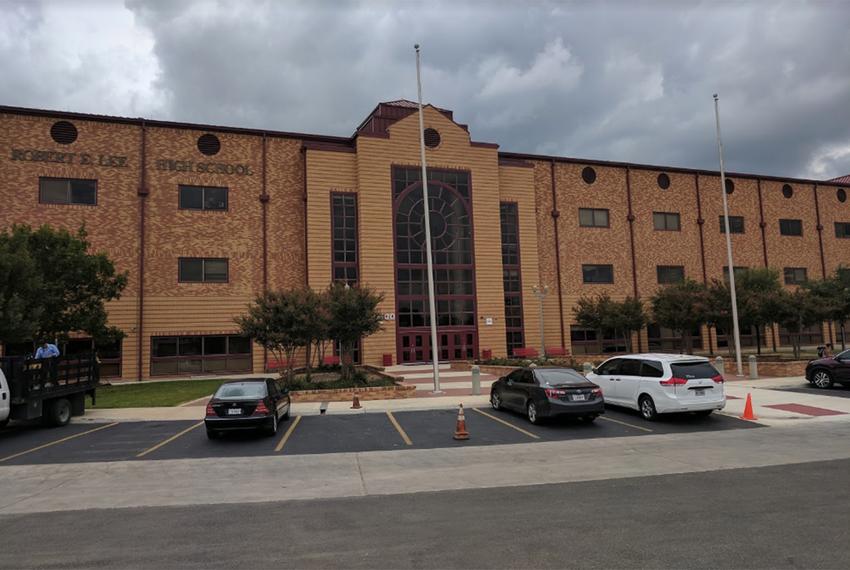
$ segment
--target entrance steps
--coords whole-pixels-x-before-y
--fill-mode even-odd
[[[385,368],[384,372],[394,377],[404,385],[416,387],[415,397],[428,397],[433,395],[433,368],[431,364],[417,364],[413,365],[398,365]],[[470,370],[451,370],[451,363],[439,363],[441,389],[448,395],[472,395],[472,375]],[[485,394],[489,393],[490,386],[498,377],[488,374],[480,374],[481,393]]]

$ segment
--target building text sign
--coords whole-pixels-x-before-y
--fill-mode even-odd
[[[155,169],[165,171],[190,172],[220,174],[252,176],[254,172],[249,165],[243,164],[233,164],[209,162],[196,162],[185,160],[161,159],[156,159],[154,162]]]
[[[78,153],[72,153],[48,150],[18,149],[13,148],[11,152],[11,160],[16,161],[45,162],[55,163],[124,168],[128,167],[128,157],[102,154]]]

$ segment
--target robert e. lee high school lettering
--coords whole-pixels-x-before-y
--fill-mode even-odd
[[[128,157],[124,156],[105,155],[103,154],[95,155],[87,153],[68,153],[56,151],[25,149],[12,149],[11,154],[11,160],[16,161],[47,162],[67,164],[89,165],[109,167],[125,168],[129,166],[128,161]]]

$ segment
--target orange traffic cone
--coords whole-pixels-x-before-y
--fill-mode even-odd
[[[750,420],[755,420],[758,418],[754,414],[751,395],[752,394],[748,393],[743,414],[739,419]]]
[[[353,400],[352,404],[351,409],[361,409],[362,407],[360,403],[359,398],[356,392],[354,392],[353,396]]]
[[[453,438],[456,440],[469,440],[469,434],[466,429],[465,420],[464,410],[462,404],[460,404],[456,425],[456,429]]]

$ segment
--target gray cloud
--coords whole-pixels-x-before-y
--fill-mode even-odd
[[[720,93],[727,165],[729,170],[821,178],[850,173],[850,7],[843,3],[707,3],[657,2],[642,3],[372,2],[185,2],[128,0],[125,7],[90,2],[79,4],[76,17],[61,4],[10,3],[5,24],[0,24],[0,58],[4,79],[0,86],[0,101],[5,103],[308,132],[348,136],[378,101],[416,97],[413,43],[422,43],[425,100],[455,111],[456,120],[469,124],[473,139],[500,143],[504,150],[704,168],[716,167],[712,92]],[[64,39],[51,33],[59,22],[71,31]]]

